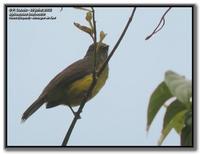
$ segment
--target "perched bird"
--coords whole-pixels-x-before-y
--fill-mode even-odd
[[[54,107],[60,105],[68,105],[74,114],[72,107],[80,105],[93,80],[94,61],[95,57],[95,44],[93,43],[94,44],[90,45],[84,58],[77,61],[73,63],[53,78],[49,83],[44,89],[40,95],[32,105],[23,113],[22,117],[22,121],[24,121],[29,118],[32,114],[44,104],[46,103],[46,108],[49,108]],[[108,56],[108,50],[109,46],[107,44],[101,43],[97,43],[96,46],[96,69],[97,73],[98,71],[107,58]],[[95,86],[89,99],[88,100],[95,96],[104,85],[108,77],[109,70],[107,65],[106,67],[98,78]]]

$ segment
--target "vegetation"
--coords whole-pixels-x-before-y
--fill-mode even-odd
[[[182,146],[192,146],[192,113],[192,84],[190,80],[185,79],[185,77],[178,74],[172,71],[168,71],[165,73],[165,77],[164,81],[159,84],[159,86],[155,89],[150,98],[147,114],[147,131],[148,131],[151,124],[156,115],[161,108],[161,107],[165,107],[166,109],[165,115],[164,115],[162,131],[161,135],[159,139],[158,144],[161,145],[164,140],[171,130],[174,129],[180,135],[181,145]],[[167,106],[166,103],[170,103]]]

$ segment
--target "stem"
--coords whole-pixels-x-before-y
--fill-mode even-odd
[[[164,26],[165,25],[165,17],[167,13],[168,13],[172,7],[169,7],[162,16],[158,24],[152,33],[144,39],[147,40],[150,39],[153,35],[155,35],[156,33],[159,32]],[[161,23],[163,23],[162,26],[160,27]],[[159,28],[160,27],[160,28]]]
[[[104,63],[100,69],[100,70],[97,75],[96,72],[96,40],[96,29],[95,12],[93,8],[92,7],[93,16],[94,34],[95,52],[94,64],[93,77],[93,81],[88,90],[80,105],[80,106],[74,117],[74,118],[70,126],[64,139],[62,143],[62,146],[66,146],[68,142],[72,132],[74,128],[76,123],[80,116],[80,114],[82,111],[86,103],[92,92],[92,91],[96,84],[97,80],[96,75],[99,76],[100,76],[103,71],[111,58],[114,53],[119,45],[125,34],[132,20],[134,14],[136,10],[136,7],[135,7],[132,12],[131,16],[130,16],[128,21],[120,37],[117,42],[112,51],[105,62]]]
[[[75,115],[73,120],[70,126],[64,139],[62,143],[62,146],[66,146],[68,142],[72,132],[78,119],[80,118],[80,114],[82,111],[88,99],[92,93],[93,90],[95,86],[97,81],[96,74],[96,46],[97,48],[96,43],[96,25],[95,16],[95,12],[92,6],[93,19],[94,31],[94,43],[95,49],[94,58],[94,62],[93,77],[93,81],[90,86],[87,93],[86,94],[82,101],[78,110]]]
[[[136,7],[135,7],[132,12],[130,17],[129,18],[129,19],[120,37],[114,47],[106,60],[103,64],[98,73],[97,76],[100,76],[103,71],[107,65],[109,61],[115,52],[120,43],[124,36],[132,20],[136,10]]]
[[[96,39],[97,41],[96,30],[96,26],[95,15],[95,11],[93,7],[90,9],[92,9],[93,17],[93,21],[94,35],[94,42],[93,40],[95,49],[94,56],[94,61],[93,76],[93,81],[96,77],[96,65],[97,61],[96,63],[97,48],[97,44]]]

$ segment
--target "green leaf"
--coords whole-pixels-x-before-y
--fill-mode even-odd
[[[182,129],[181,134],[181,145],[184,146],[192,146],[192,111],[190,111],[186,113],[185,116],[185,127]]]
[[[161,145],[164,140],[169,133],[172,129],[173,128],[177,128],[181,127],[180,122],[182,120],[184,120],[185,114],[187,111],[188,110],[184,110],[180,112],[173,117],[173,119],[171,119],[169,123],[166,125],[165,129],[162,130],[162,133],[158,142],[159,145]]]
[[[185,77],[182,76],[172,71],[167,71],[165,74],[165,82],[167,86],[172,94],[174,96],[180,101],[184,103],[186,103],[190,102],[190,100],[192,96],[192,84],[190,80],[186,80]]]
[[[180,135],[182,130],[183,129],[185,125],[184,124],[184,119],[178,119],[176,122],[176,124],[174,126],[175,131]]]
[[[157,113],[161,107],[168,99],[172,97],[172,95],[169,90],[165,83],[163,81],[155,90],[152,94],[150,98],[150,101],[148,106],[147,117],[147,131],[148,131],[151,124]]]
[[[186,117],[185,120],[185,124],[189,126],[192,126],[192,111],[190,111],[186,113],[185,116]]]
[[[181,134],[181,146],[192,146],[192,127],[191,126],[187,126],[183,128]]]
[[[177,100],[176,100],[170,104],[167,108],[167,110],[164,117],[163,129],[161,130],[164,130],[172,119],[180,112],[186,109],[185,105],[179,101]],[[175,126],[178,126],[174,128],[176,129],[175,130],[178,132],[176,133],[180,133],[182,129],[184,126],[184,119],[182,119],[178,122],[181,124]]]

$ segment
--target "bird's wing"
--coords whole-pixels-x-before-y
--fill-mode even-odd
[[[88,74],[92,72],[92,68],[94,68],[90,66],[91,64],[88,59],[84,58],[84,59],[79,60],[75,62],[66,68],[56,76],[52,79],[43,91],[41,95],[43,95],[47,94],[55,89],[59,86],[66,86],[74,81],[79,79]],[[77,70],[77,65],[80,68],[78,69]]]

